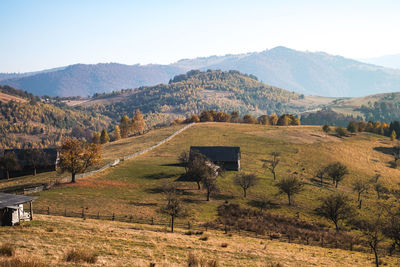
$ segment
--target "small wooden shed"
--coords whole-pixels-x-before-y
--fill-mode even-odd
[[[22,221],[31,220],[33,219],[32,201],[34,200],[34,197],[19,195],[12,194],[0,193],[0,226],[11,226],[16,224]],[[29,212],[24,212],[23,204],[29,203]]]

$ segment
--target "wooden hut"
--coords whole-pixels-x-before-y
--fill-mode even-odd
[[[34,200],[34,197],[19,195],[12,194],[0,193],[0,222],[1,226],[11,226],[16,224],[22,221],[31,220],[33,219],[32,201]],[[25,212],[22,204],[29,203],[29,212]]]
[[[195,154],[199,153],[205,156],[208,160],[221,167],[227,170],[231,170],[240,171],[240,164],[241,156],[240,147],[230,146],[191,146],[190,151],[190,159],[192,160]]]

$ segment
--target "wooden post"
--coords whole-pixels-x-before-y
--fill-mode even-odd
[[[48,207],[47,211],[47,215],[50,215],[50,207]]]
[[[67,217],[67,212],[65,207],[64,213],[64,217]]]
[[[32,201],[28,202],[30,203],[30,220],[33,220],[33,212],[32,205]]]
[[[97,219],[100,219],[100,216],[98,211],[97,215]]]
[[[113,212],[112,217],[112,221],[116,220],[115,219],[115,214]]]
[[[83,219],[85,218],[84,209],[83,207],[82,210],[82,214],[81,215]]]
[[[152,216],[151,221],[151,225],[154,225],[154,218]]]

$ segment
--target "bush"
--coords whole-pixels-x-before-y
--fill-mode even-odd
[[[0,255],[5,256],[11,257],[12,256],[15,254],[15,248],[12,244],[6,243],[7,244],[3,244],[0,248]]]
[[[347,130],[343,127],[336,127],[335,130],[336,134],[340,137],[346,136],[347,134]]]
[[[194,253],[193,252],[189,252],[187,264],[188,267],[216,267],[218,266],[218,262],[216,260],[212,259],[208,260],[203,258],[196,257]]]
[[[201,237],[200,238],[199,240],[203,241],[207,241],[208,240],[208,236],[205,235]]]
[[[221,247],[224,248],[228,247],[228,243],[223,243],[222,242]]]
[[[95,253],[88,251],[84,250],[72,249],[67,252],[65,259],[68,262],[79,262],[96,263],[97,259],[97,255]]]
[[[33,260],[24,260],[17,258],[11,258],[13,259],[9,259],[1,261],[0,262],[0,267],[47,267],[48,265],[39,261]]]

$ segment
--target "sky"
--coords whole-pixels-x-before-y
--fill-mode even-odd
[[[79,63],[92,64],[102,62],[116,62],[126,64],[147,64],[151,63],[168,64],[183,58],[191,58],[214,55],[233,54],[260,51],[278,46],[283,46],[304,51],[322,51],[351,58],[369,58],[400,53],[400,0],[339,0],[331,1],[297,0],[260,1],[252,0],[240,1],[210,0],[192,1],[166,0],[162,1],[152,0],[135,1],[113,0],[106,1],[100,0],[48,0],[0,0],[0,72],[20,72],[35,71]]]

